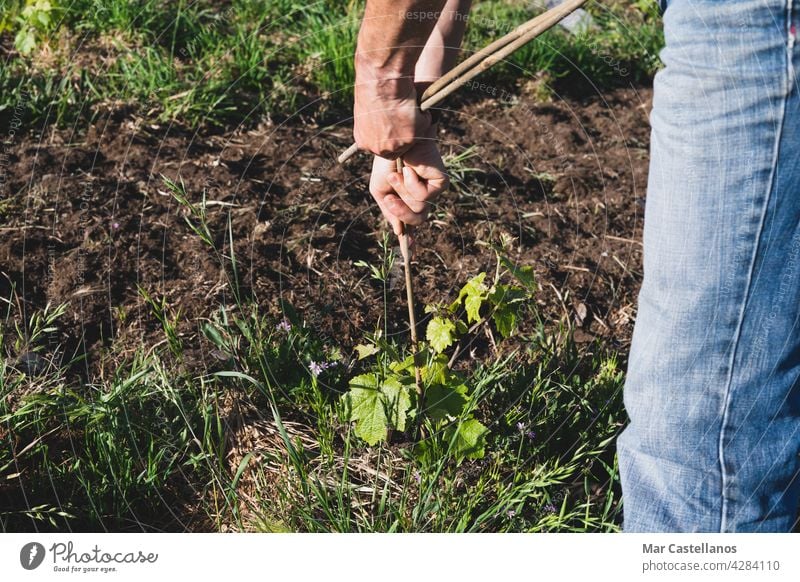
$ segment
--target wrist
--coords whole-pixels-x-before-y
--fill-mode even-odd
[[[416,100],[417,95],[413,73],[405,74],[392,68],[373,67],[364,65],[356,65],[356,93],[368,93],[372,99],[389,100]]]

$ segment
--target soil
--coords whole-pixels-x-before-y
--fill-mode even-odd
[[[68,352],[88,352],[88,375],[104,350],[133,349],[163,340],[163,331],[137,289],[141,287],[155,298],[164,297],[173,314],[181,312],[179,331],[194,365],[209,364],[209,345],[200,340],[199,324],[232,299],[219,260],[187,225],[187,211],[177,203],[162,181],[162,175],[183,182],[189,199],[198,204],[205,195],[211,232],[217,247],[229,255],[227,232],[229,219],[242,293],[258,302],[262,312],[279,316],[281,299],[290,302],[318,332],[348,351],[367,333],[379,328],[384,317],[383,290],[356,261],[379,262],[382,252],[378,243],[387,228],[368,192],[369,158],[361,154],[341,168],[334,157],[352,141],[348,123],[324,127],[294,119],[230,131],[191,131],[172,125],[156,125],[118,110],[99,118],[88,130],[48,129],[42,136],[17,134],[7,147],[0,210],[0,297],[9,298],[13,287],[26,316],[48,304],[70,303],[59,329]],[[646,180],[651,89],[630,86],[580,99],[570,97],[541,102],[524,91],[515,100],[471,99],[444,113],[440,126],[443,152],[457,154],[474,145],[465,180],[440,200],[430,222],[416,231],[415,283],[418,304],[453,301],[458,287],[481,270],[494,271],[494,255],[483,243],[513,236],[508,255],[519,263],[533,266],[538,279],[541,316],[548,322],[571,319],[579,343],[597,338],[623,352],[630,339],[641,269],[640,235]],[[388,318],[395,333],[407,333],[402,273],[397,268],[391,275]]]

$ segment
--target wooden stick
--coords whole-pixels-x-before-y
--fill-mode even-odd
[[[520,36],[485,58],[481,62],[421,103],[420,107],[423,111],[438,103],[476,76],[503,60],[517,50],[554,26],[561,20],[586,2],[588,0],[569,0],[543,14],[540,20],[528,29]]]
[[[423,112],[438,103],[479,74],[514,52],[554,26],[564,18],[585,4],[588,0],[566,0],[559,5],[517,27],[514,31],[491,43],[481,50],[466,59],[431,85],[422,95],[420,108]],[[353,144],[338,156],[339,163],[343,163],[359,151],[357,145]]]
[[[409,316],[409,321],[412,349],[412,354],[414,363],[416,388],[420,401],[420,408],[422,405],[423,390],[422,386],[421,371],[418,360],[418,341],[415,308],[410,260],[410,252],[408,240],[408,235],[405,228],[405,224],[400,222],[401,232],[398,237],[400,245],[401,253],[404,263],[406,292]],[[397,158],[396,163],[397,171],[402,174],[403,164],[402,158]]]
[[[437,93],[452,81],[460,76],[489,56],[543,23],[555,17],[557,22],[587,2],[589,0],[565,0],[563,3],[525,22],[509,33],[478,51],[474,53],[430,85],[422,95],[421,101],[424,101]]]
[[[345,150],[339,155],[337,159],[339,163],[343,163],[356,154],[358,150],[358,146],[354,143]]]

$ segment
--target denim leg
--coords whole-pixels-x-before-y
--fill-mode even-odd
[[[644,275],[623,398],[630,422],[617,441],[623,496],[624,532],[768,532],[790,531],[797,515],[800,487],[800,101],[794,70],[800,62],[794,39],[796,16],[791,0],[671,0],[664,16],[666,46],[661,55],[665,66],[654,80],[651,156],[644,229]]]

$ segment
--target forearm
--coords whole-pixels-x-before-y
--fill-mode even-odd
[[[354,91],[354,135],[357,146],[386,159],[393,159],[407,151],[419,140],[428,137],[432,129],[430,113],[420,111],[415,76],[419,58],[429,41],[434,29],[442,18],[445,6],[449,0],[368,0],[359,35],[355,61],[356,77]],[[445,37],[463,30],[463,26],[443,26],[439,39],[430,46],[439,48],[439,53],[425,58],[425,62],[446,59]],[[444,63],[439,62],[435,69],[440,70]]]
[[[396,79],[402,77],[413,78],[417,61],[430,36],[445,5],[446,0],[368,0],[358,38],[356,57],[356,77],[367,75],[375,79]]]
[[[472,0],[448,0],[442,10],[442,14],[430,35],[423,50],[418,58],[415,69],[415,82],[426,85],[433,82],[455,66],[463,39]]]

